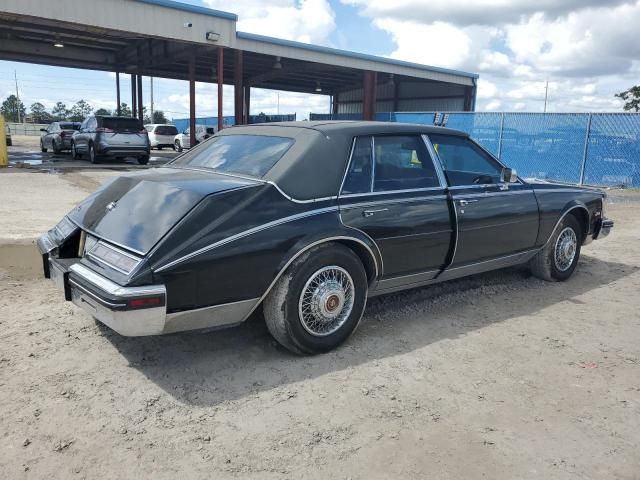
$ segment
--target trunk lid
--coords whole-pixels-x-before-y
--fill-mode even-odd
[[[92,194],[69,213],[69,218],[85,230],[98,237],[142,255],[146,255],[163,236],[206,196],[258,184],[261,182],[246,179],[205,172],[164,167],[119,177]]]

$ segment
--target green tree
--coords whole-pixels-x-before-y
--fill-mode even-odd
[[[85,101],[81,99],[72,107],[70,111],[69,120],[76,122],[81,122],[93,112],[93,107]]]
[[[132,112],[131,108],[127,105],[127,103],[122,102],[120,105],[120,116],[126,117],[130,117],[132,116]]]
[[[113,113],[109,110],[104,108],[99,108],[101,109],[96,110],[94,114],[96,115],[107,116],[111,116],[112,114]]]
[[[153,115],[153,117],[151,123],[164,124],[168,124],[169,122],[164,113],[162,110],[154,110]]]
[[[23,103],[13,94],[8,96],[2,104],[0,108],[0,112],[4,117],[6,121],[13,122],[18,122],[18,119],[23,120],[26,113],[26,109]]]
[[[46,111],[46,107],[42,103],[38,102],[34,102],[30,107],[30,112],[34,123],[50,123],[52,120],[52,115]]]
[[[69,114],[69,111],[66,106],[63,102],[58,101],[52,110],[52,114],[55,121],[58,121],[65,120]]]
[[[624,110],[629,111],[634,110],[632,111],[639,112],[640,110],[640,84],[625,91],[615,94],[615,98],[616,97],[620,98],[625,101]]]

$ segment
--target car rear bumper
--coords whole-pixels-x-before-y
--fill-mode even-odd
[[[55,247],[46,233],[38,240],[37,244],[43,259],[44,276],[50,279],[64,295],[65,299],[72,302],[96,319],[121,335],[126,336],[148,336],[192,330],[229,327],[243,322],[259,303],[258,298],[174,313],[167,313],[167,293],[164,285],[155,285],[136,287],[124,287],[115,283],[79,262],[79,259],[57,259],[52,253]],[[134,308],[133,305],[153,298],[154,304]]]
[[[140,146],[114,146],[102,144],[96,149],[96,154],[104,156],[133,156],[150,155],[150,148],[148,145]]]

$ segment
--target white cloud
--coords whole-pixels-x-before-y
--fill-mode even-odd
[[[345,4],[356,6],[362,15],[371,19],[372,24],[388,33],[396,47],[388,54],[395,58],[480,73],[477,109],[510,109],[543,111],[545,84],[549,79],[548,111],[620,110],[621,102],[613,95],[637,83],[640,72],[640,45],[637,26],[640,22],[640,0],[537,0],[479,0],[472,2],[465,0],[396,0],[340,0]]]
[[[327,44],[329,36],[335,28],[335,14],[327,0],[203,0],[206,5],[213,8],[238,14],[238,30],[309,43]]]

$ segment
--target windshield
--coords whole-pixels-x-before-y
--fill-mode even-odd
[[[143,129],[142,123],[137,119],[133,118],[121,117],[102,117],[102,127],[111,129],[115,131],[123,131],[138,132]]]
[[[66,130],[79,130],[80,126],[80,123],[60,123],[60,128]]]
[[[174,136],[178,134],[178,129],[174,126],[157,126],[155,130],[155,134],[160,135],[172,135]]]
[[[172,165],[205,168],[227,173],[234,173],[258,177],[263,177],[287,151],[295,141],[291,138],[281,137],[250,135],[224,135],[209,139],[199,147],[175,159]]]

